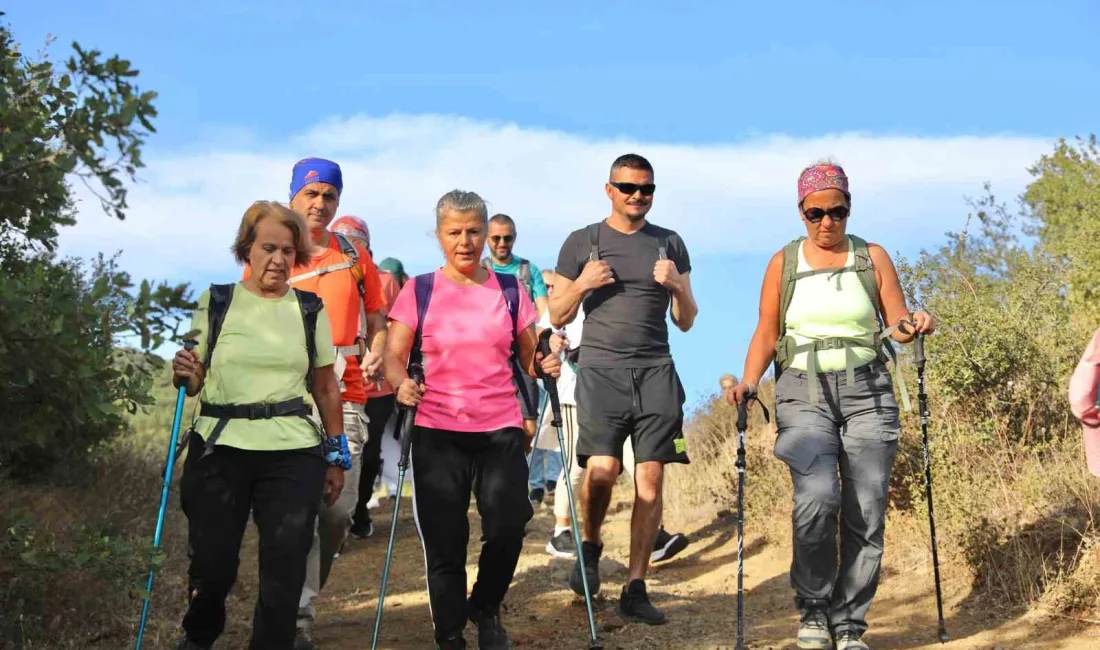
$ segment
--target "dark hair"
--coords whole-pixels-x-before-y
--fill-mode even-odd
[[[618,169],[626,168],[643,171],[654,174],[654,170],[650,162],[646,159],[638,154],[629,153],[620,156],[611,164],[610,174],[613,175]]]
[[[511,226],[515,230],[515,223],[513,219],[508,215],[502,213],[498,213],[489,218],[489,223],[493,223]]]
[[[310,241],[308,227],[304,219],[301,215],[277,202],[271,201],[256,201],[245,212],[240,223],[237,235],[231,249],[236,260],[242,264],[249,263],[249,252],[256,239],[258,224],[266,218],[274,218],[291,231],[296,250],[295,259],[295,266],[307,265],[310,261]]]

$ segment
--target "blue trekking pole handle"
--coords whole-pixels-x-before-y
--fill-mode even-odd
[[[178,388],[176,404],[163,481],[160,503],[153,544],[154,550],[159,549],[176,458],[177,445],[185,400],[187,383],[186,382]],[[147,623],[154,581],[155,567],[151,562],[145,593],[139,628],[135,646],[135,650],[141,650],[145,628]],[[190,351],[197,345],[194,340],[184,341],[184,349]]]

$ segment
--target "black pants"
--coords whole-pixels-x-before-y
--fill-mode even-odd
[[[362,452],[362,466],[359,481],[357,504],[353,515],[356,523],[371,521],[367,504],[370,500],[374,490],[374,483],[381,469],[381,445],[386,425],[395,410],[396,403],[394,394],[368,398],[365,409],[369,420],[368,429],[369,439]]]
[[[524,453],[524,434],[521,428],[509,428],[483,433],[467,433],[415,427],[411,452],[412,464],[414,515],[425,553],[429,595],[436,640],[445,640],[461,633],[469,615],[466,593],[466,564],[469,533],[468,510],[472,488],[482,522],[482,542],[477,579],[469,596],[469,607],[475,610],[493,610],[501,604],[512,580],[523,545],[525,524],[533,517],[533,509],[527,497],[528,470]]]
[[[189,524],[189,606],[182,625],[190,640],[209,648],[224,630],[226,619],[225,600],[236,579],[242,538],[251,511],[259,532],[259,594],[254,613],[251,650],[292,650],[294,640],[296,615],[323,486],[324,466],[319,449],[284,451],[251,451],[221,446],[202,459],[204,440],[192,433],[181,479],[181,503]]]

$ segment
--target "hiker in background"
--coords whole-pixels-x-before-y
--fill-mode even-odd
[[[317,531],[307,562],[306,582],[301,591],[295,650],[311,650],[316,647],[312,632],[316,616],[313,601],[326,583],[333,562],[346,538],[357,499],[363,447],[368,442],[366,377],[375,377],[380,371],[386,336],[386,321],[382,314],[384,301],[377,269],[365,249],[341,234],[328,229],[335,216],[343,189],[341,169],[335,162],[318,158],[307,158],[296,163],[292,169],[289,192],[290,208],[303,216],[307,224],[312,245],[307,264],[296,267],[288,281],[292,287],[316,293],[324,302],[332,328],[331,335],[337,357],[334,369],[341,394],[344,424],[353,463],[347,474],[343,491],[335,503],[322,507],[318,517]],[[245,278],[249,276],[252,267],[245,267]]]
[[[467,619],[476,623],[481,649],[509,648],[508,636],[501,622],[500,607],[512,579],[523,545],[524,527],[534,514],[525,492],[527,477],[521,412],[515,395],[512,354],[530,377],[536,373],[535,306],[513,276],[489,272],[477,262],[485,244],[488,217],[485,203],[476,193],[455,190],[441,197],[436,206],[437,237],[444,256],[444,267],[405,284],[390,314],[390,335],[385,357],[385,373],[401,404],[417,406],[411,449],[414,516],[424,549],[431,614],[438,647],[445,650],[465,649],[464,629]],[[482,525],[482,544],[476,581],[467,600],[466,560],[469,535],[468,511],[471,489],[475,494]],[[420,386],[408,378],[406,359],[422,363],[426,373]],[[541,360],[542,370],[556,378],[561,364],[553,354]]]
[[[769,363],[775,362],[777,437],[773,453],[789,466],[794,487],[792,584],[801,616],[796,643],[801,648],[835,648],[839,650],[865,650],[866,615],[877,588],[883,549],[887,489],[900,433],[899,409],[894,394],[894,381],[901,377],[885,365],[894,347],[883,347],[890,337],[901,344],[910,341],[916,332],[933,333],[935,320],[926,312],[909,313],[895,268],[886,250],[847,233],[851,205],[848,178],[838,163],[823,161],[803,169],[797,181],[798,210],[807,233],[774,255],[766,268],[759,304],[759,321],[749,347],[741,383],[725,392],[732,405],[753,394]],[[841,520],[839,566],[837,542],[837,515]],[[901,383],[902,400],[907,404],[907,393]],[[904,321],[909,323],[904,331],[895,327]]]
[[[556,492],[564,497],[569,492],[565,490],[565,480],[571,481],[573,494],[579,495],[579,489],[585,470],[577,462],[575,451],[578,427],[575,393],[577,363],[583,331],[584,311],[581,305],[574,320],[564,327],[564,337],[551,337],[552,351],[556,354],[564,353],[560,376],[556,382],[562,410],[563,430],[569,472],[561,463],[555,428],[549,425],[549,414],[543,419],[547,422],[537,444],[558,458],[561,469],[558,474]],[[561,558],[575,558],[576,550],[571,529],[571,514],[567,500],[556,499],[554,504],[555,526],[545,549],[548,554]],[[688,537],[681,533],[668,533],[662,524],[659,528],[649,562],[658,562],[670,559],[685,549],[689,543]],[[635,466],[632,442],[628,437],[623,446],[623,468],[633,481]],[[556,273],[544,270],[544,279],[550,296],[554,296]],[[536,325],[539,329],[552,327],[548,313]]]
[[[513,254],[517,233],[514,220],[506,214],[495,214],[488,221],[488,238],[490,255],[482,259],[482,265],[489,271],[514,275],[536,307],[536,318],[541,316],[548,308],[548,295],[539,269],[529,261]],[[532,453],[531,463],[540,467],[543,460],[542,454],[535,454],[532,445],[535,434],[540,398],[540,390],[536,380],[516,368],[515,375],[526,437],[526,449]],[[542,499],[539,494],[531,494],[532,498]]]
[[[562,469],[562,464],[556,441],[556,432],[550,424],[550,407],[548,398],[544,388],[541,392],[540,406],[541,420],[537,423],[536,444],[532,445],[529,457],[529,479],[528,484],[529,496],[533,504],[548,505],[554,501],[558,476]],[[550,270],[542,270],[541,273],[548,295],[554,272]],[[548,310],[541,314],[539,327],[549,329]],[[560,344],[561,336],[555,336],[552,340],[556,347]],[[559,354],[561,350],[554,350],[554,354]],[[543,444],[537,444],[540,440]]]
[[[611,216],[570,234],[560,249],[549,319],[558,328],[574,321],[582,302],[586,316],[577,373],[578,436],[576,451],[578,464],[587,469],[581,496],[584,513],[582,550],[587,581],[593,594],[599,591],[598,561],[603,549],[601,531],[617,477],[622,471],[624,441],[631,438],[635,460],[635,496],[632,520],[630,562],[627,585],[622,588],[617,613],[629,621],[663,625],[668,618],[648,600],[645,578],[662,517],[665,463],[689,463],[683,431],[683,405],[686,397],[670,352],[666,313],[682,332],[691,329],[698,311],[691,289],[689,253],[680,235],[646,221],[655,190],[653,166],[642,156],[627,154],[613,161],[605,191],[611,203]],[[584,592],[579,559],[569,577],[570,587],[581,596]]]
[[[1100,330],[1097,330],[1082,355],[1071,377],[1068,392],[1072,413],[1082,426],[1087,469],[1095,476],[1100,476],[1100,409],[1098,409],[1098,382],[1100,382]]]
[[[363,451],[363,459],[357,505],[354,514],[350,534],[359,538],[364,538],[373,535],[373,525],[369,511],[371,507],[377,507],[378,502],[374,495],[376,481],[381,477],[382,446],[386,430],[394,424],[396,404],[393,389],[380,374],[377,380],[368,384],[368,400],[366,406],[369,436],[368,441]],[[379,263],[378,268],[385,303],[384,314],[388,314],[407,278],[400,261],[393,258],[386,258]]]
[[[237,262],[251,265],[257,272],[236,285],[215,285],[200,295],[190,328],[199,331],[196,349],[178,351],[173,361],[173,384],[184,385],[189,396],[200,394],[201,410],[188,438],[188,449],[181,476],[181,503],[188,522],[188,604],[176,650],[204,650],[211,647],[224,630],[226,618],[225,600],[237,578],[241,541],[251,513],[259,533],[259,595],[249,647],[254,650],[292,650],[295,638],[295,616],[320,503],[332,505],[340,494],[351,459],[344,433],[328,310],[314,293],[291,291],[286,281],[293,267],[308,262],[311,248],[307,226],[301,216],[277,203],[259,201],[245,212],[232,248]],[[250,411],[261,405],[278,414],[252,420]],[[324,439],[308,415],[316,413],[323,425]]]

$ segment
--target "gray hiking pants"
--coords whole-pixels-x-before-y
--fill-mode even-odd
[[[792,369],[783,372],[776,386],[776,413],[778,433],[773,453],[790,467],[794,487],[793,528],[793,559],[790,576],[797,606],[804,611],[809,608],[826,609],[833,631],[848,629],[863,633],[867,628],[865,617],[878,586],[883,549],[887,489],[900,431],[899,410],[893,393],[891,376],[883,363],[876,361],[855,370],[855,384],[849,385],[844,371],[820,373],[816,378],[819,388],[819,404],[810,404],[807,373]],[[838,571],[837,515],[841,517]]]

